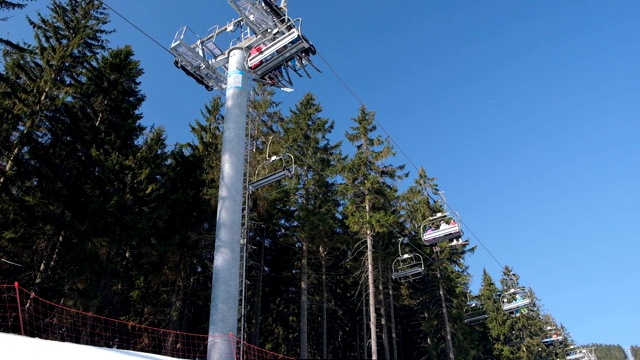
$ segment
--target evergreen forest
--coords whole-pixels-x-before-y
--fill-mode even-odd
[[[627,357],[623,348],[619,345],[592,344],[590,347],[594,347],[595,354],[599,360],[626,360]]]
[[[164,128],[142,126],[141,106],[145,100],[140,81],[143,71],[132,46],[111,47],[110,14],[100,0],[51,0],[48,13],[28,18],[34,40],[3,38],[0,83],[0,284],[18,283],[46,300],[95,314],[165,329],[206,335],[208,327],[224,113],[224,99],[214,94],[197,119],[186,123],[196,140],[169,146]],[[435,176],[421,168],[416,174],[393,162],[397,149],[378,131],[374,109],[354,108],[349,128],[341,141],[333,141],[334,120],[323,116],[322,100],[307,92],[285,113],[274,99],[273,89],[257,84],[252,90],[248,113],[247,180],[273,169],[272,157],[288,153],[295,161],[295,175],[250,193],[246,204],[245,337],[248,342],[271,351],[299,358],[472,359],[563,359],[566,349],[574,344],[569,330],[542,309],[542,302],[509,265],[496,280],[485,269],[478,293],[470,292],[471,275],[464,261],[477,250],[472,240],[459,246],[425,246],[421,239],[421,225],[432,216],[447,211]],[[425,272],[410,280],[394,278],[394,262],[405,253],[423,261]],[[525,289],[531,301],[522,311],[505,312],[500,296],[514,289]],[[599,360],[626,359],[623,348],[616,345],[596,346]],[[0,0],[1,19],[30,2]],[[550,328],[560,332],[564,341],[542,344]],[[468,321],[476,309],[487,315],[476,322]],[[406,178],[412,185],[401,191],[396,184]],[[630,350],[640,360],[638,346]],[[346,145],[357,149],[347,154]]]

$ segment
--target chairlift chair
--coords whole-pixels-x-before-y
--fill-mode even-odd
[[[301,32],[298,24],[285,32],[280,33],[276,38],[266,40],[252,49],[247,60],[247,66],[251,71],[255,78],[269,85],[276,85],[280,87],[285,85],[292,86],[293,84],[289,70],[294,71],[298,76],[302,76],[301,71],[305,73],[308,78],[312,77],[305,67],[309,65],[319,72],[320,71],[313,63],[309,57],[316,54],[315,48]]]
[[[315,46],[301,33],[301,19],[291,19],[286,12],[286,1],[280,7],[270,0],[229,0],[230,5],[239,12],[244,22],[256,36],[259,40],[250,50],[247,60],[247,67],[253,75],[256,81],[269,85],[285,89],[293,85],[289,71],[291,69],[300,76],[299,70],[303,71],[310,79],[310,75],[306,68],[307,64],[320,71],[312,62],[309,56],[316,55]]]
[[[594,350],[594,348],[590,348],[570,347],[565,352],[565,356],[566,360],[597,360]]]
[[[423,222],[421,228],[422,240],[427,245],[435,245],[441,242],[460,239],[463,235],[459,221],[459,216],[456,212],[446,213],[439,213]]]
[[[402,282],[410,281],[422,277],[425,269],[422,256],[416,253],[402,253],[401,245],[404,240],[400,239],[398,244],[400,256],[393,261],[392,266],[392,279]]]
[[[517,288],[513,288],[503,293],[500,298],[503,309],[505,311],[512,314],[518,314],[520,310],[526,308],[530,305],[532,301],[531,296],[529,292],[526,288],[519,287]]]
[[[525,337],[522,332],[518,331],[511,331],[513,332],[509,333],[506,339],[506,345],[510,347],[514,347],[522,345],[525,341]]]
[[[547,347],[562,345],[564,341],[564,336],[563,332],[559,327],[550,326],[545,328],[542,339],[542,343]]]
[[[489,317],[484,306],[480,302],[476,301],[472,301],[467,304],[464,310],[464,322],[469,325],[477,325],[486,321]]]
[[[249,183],[248,187],[250,191],[254,191],[260,188],[268,185],[287,177],[291,177],[295,171],[294,159],[292,155],[287,153],[277,156],[273,156],[257,167],[255,180]],[[273,168],[272,164],[277,162],[281,163],[277,170],[271,171]]]
[[[556,360],[558,357],[556,351],[556,350],[543,347],[544,348],[539,348],[535,355],[534,360]]]
[[[581,350],[581,349],[574,348],[570,348],[565,351],[565,356],[566,360],[582,360],[586,359],[586,353]]]
[[[309,78],[310,76],[305,66],[309,65],[320,72],[309,58],[316,54],[315,46],[301,33],[301,19],[292,20],[287,13],[285,0],[278,6],[271,0],[228,0],[229,4],[240,14],[240,18],[235,19],[224,26],[214,26],[205,37],[201,38],[191,31],[188,27],[184,27],[177,32],[169,50],[175,56],[174,65],[209,91],[216,89],[222,91],[227,87],[228,57],[230,52],[216,44],[217,36],[226,32],[233,32],[242,24],[242,34],[240,38],[231,42],[231,47],[240,46],[250,51],[246,60],[247,66],[255,81],[280,88],[286,91],[291,91],[292,82],[289,73],[289,68],[299,75],[301,69]]]

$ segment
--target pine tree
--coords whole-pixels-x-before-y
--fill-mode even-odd
[[[49,8],[51,14],[47,17],[38,13],[35,20],[28,19],[34,30],[35,45],[30,45],[23,51],[8,49],[3,52],[5,63],[5,77],[2,85],[0,115],[3,119],[0,136],[0,193],[4,210],[13,215],[2,224],[3,238],[14,244],[25,240],[34,253],[21,255],[39,262],[38,266],[31,264],[31,269],[39,269],[34,281],[39,284],[58,261],[62,244],[68,241],[75,241],[73,236],[65,238],[80,225],[72,219],[73,206],[72,187],[88,149],[80,147],[92,125],[89,117],[78,115],[78,99],[88,76],[97,65],[98,57],[107,49],[104,26],[109,19],[98,1],[69,1],[64,4],[54,0]]]
[[[499,322],[505,315],[499,300],[500,295],[500,291],[493,279],[486,269],[483,269],[481,280],[481,286],[477,295],[477,299],[487,313],[488,317],[485,322],[474,327],[478,333],[479,345],[478,352],[480,357],[484,356],[497,357],[494,352],[493,342],[495,337],[491,330],[496,327]]]
[[[534,358],[539,357],[543,358],[562,351],[562,349],[548,349],[543,346],[542,339],[544,330],[551,320],[540,313],[540,303],[532,289],[522,287],[519,283],[519,277],[507,265],[503,270],[503,275],[500,280],[501,289],[496,286],[485,271],[480,296],[485,305],[489,315],[487,326],[493,347],[493,353],[499,358],[508,359]],[[506,312],[503,308],[504,304],[508,303],[511,299],[506,295],[515,289],[520,289],[528,291],[526,297],[532,301],[529,305],[517,311]]]
[[[215,236],[215,216],[217,208],[220,168],[220,161],[222,142],[222,126],[224,119],[222,114],[223,102],[219,96],[215,96],[206,104],[201,112],[201,119],[197,119],[189,127],[196,140],[180,146],[173,153],[170,168],[172,192],[179,195],[175,199],[179,202],[172,207],[176,218],[181,219],[183,223],[174,225],[180,237],[176,245],[181,258],[180,263],[181,274],[176,279],[179,283],[178,293],[182,300],[179,315],[179,327],[182,331],[207,332],[209,317],[212,267]],[[188,218],[180,214],[188,214]]]
[[[392,228],[396,220],[386,205],[390,204],[390,199],[396,196],[394,182],[405,175],[401,173],[403,166],[397,167],[383,163],[394,155],[393,149],[388,140],[383,139],[380,135],[376,135],[375,114],[362,106],[357,117],[352,119],[355,123],[346,134],[347,140],[357,148],[356,152],[348,159],[341,174],[345,181],[343,188],[345,199],[344,212],[347,224],[352,233],[366,242],[365,272],[367,281],[366,292],[368,292],[370,344],[371,357],[376,360],[378,356],[378,342],[377,335],[378,331],[376,310],[377,306],[375,279],[374,246],[374,238]]]
[[[589,348],[593,347],[594,352],[598,360],[628,360],[625,353],[624,348],[620,345],[595,344],[590,344],[585,346],[585,347]]]
[[[401,287],[401,304],[411,304],[399,309],[407,315],[412,312],[421,315],[420,328],[408,324],[404,325],[406,332],[415,332],[416,336],[408,339],[423,339],[420,341],[404,342],[403,348],[411,348],[422,356],[433,357],[450,357],[463,358],[467,355],[472,355],[474,345],[469,338],[470,330],[464,322],[464,313],[470,277],[463,258],[474,251],[473,247],[468,249],[462,246],[450,247],[445,245],[425,246],[421,238],[422,224],[434,215],[445,211],[445,204],[433,200],[440,192],[433,178],[428,177],[425,170],[421,168],[415,181],[402,195],[402,221],[405,225],[409,240],[413,244],[407,251],[416,251],[410,248],[418,248],[428,269],[426,275]],[[420,301],[410,299],[419,297]],[[426,334],[418,337],[418,333]]]
[[[21,168],[28,165],[27,155],[22,150],[41,145],[46,146],[50,138],[55,136],[56,120],[55,115],[60,113],[66,100],[74,96],[74,91],[84,83],[88,72],[95,66],[98,56],[108,48],[105,36],[110,32],[103,27],[108,23],[108,16],[100,0],[68,0],[64,3],[54,0],[49,7],[51,13],[47,18],[38,12],[36,20],[28,19],[29,23],[34,30],[35,45],[29,46],[27,52],[17,51],[5,51],[5,76],[10,79],[9,92],[3,102],[3,118],[9,120],[6,130],[3,125],[2,145],[6,146],[1,153],[0,190],[4,189],[8,177]]]
[[[328,138],[333,128],[333,122],[319,116],[323,109],[312,94],[306,94],[296,105],[284,125],[283,134],[286,151],[290,152],[297,164],[294,181],[296,189],[292,200],[293,214],[291,231],[301,251],[300,258],[300,347],[299,359],[309,358],[309,347],[308,334],[313,328],[309,326],[309,289],[311,285],[311,257],[328,249],[332,239],[336,237],[336,230],[340,228],[338,214],[339,203],[337,195],[337,188],[335,168],[341,157],[339,150],[340,143],[332,144]],[[318,336],[323,337],[321,357],[327,358],[326,315],[321,318],[324,325],[322,333],[314,332]],[[322,295],[324,300],[322,305],[326,314],[326,283]],[[326,258],[322,268],[324,278],[326,282]]]
[[[126,182],[132,170],[131,159],[135,157],[139,149],[136,143],[145,128],[139,124],[141,117],[139,110],[144,98],[139,89],[140,84],[138,80],[142,73],[130,47],[112,50],[100,58],[95,68],[86,75],[87,81],[77,90],[72,102],[68,106],[68,121],[60,121],[64,126],[59,129],[70,141],[67,146],[56,146],[53,157],[67,160],[59,163],[62,167],[51,172],[64,177],[61,194],[66,194],[57,200],[77,226],[69,233],[81,239],[90,240],[79,242],[75,249],[77,253],[67,250],[67,254],[79,257],[93,255],[95,260],[88,268],[70,267],[77,271],[75,278],[69,277],[68,289],[78,292],[79,304],[93,303],[89,310],[93,311],[105,305],[103,301],[113,281],[120,281],[118,270],[114,267],[118,254],[124,251],[125,243],[132,240],[131,233],[124,233],[128,226],[123,224],[122,216],[128,213],[126,209],[131,202],[131,188]]]

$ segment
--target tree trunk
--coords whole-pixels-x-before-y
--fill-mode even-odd
[[[48,273],[55,263],[57,259],[61,246],[62,242],[64,238],[64,231],[62,231],[59,236],[53,248],[52,254],[51,254],[50,258],[44,257],[39,269],[35,282],[36,287],[40,283],[45,280],[45,274]]]
[[[326,270],[326,252],[323,246],[321,244],[320,249],[320,255],[322,271],[322,359],[328,359],[327,338],[327,306],[328,308],[327,299],[327,293]]]
[[[45,274],[48,273],[55,263],[57,259],[61,246],[62,242],[64,238],[64,231],[62,231],[59,236],[57,241],[53,248],[51,256],[45,254],[42,261],[37,274],[36,279],[31,291],[30,297],[25,307],[25,310],[29,310],[31,308],[31,304],[39,285],[46,278]],[[29,316],[27,312],[25,316]]]
[[[363,351],[362,358],[367,358],[368,352],[368,343],[367,326],[366,295],[367,294],[363,291],[362,296],[363,294],[362,301],[362,325],[363,333],[362,340],[363,338],[362,349]]]
[[[308,264],[307,260],[308,252],[308,240],[303,236],[301,240],[302,249],[301,266],[301,296],[300,300],[301,304],[300,313],[300,346],[299,359],[308,359],[308,330],[307,326],[308,316],[308,296],[307,292],[308,288]]]
[[[375,291],[373,257],[373,233],[370,227],[369,222],[370,206],[368,198],[365,201],[365,208],[367,220],[366,241],[367,239],[367,269],[368,279],[369,301],[369,324],[370,330],[371,352],[371,359],[377,360],[377,335]]]
[[[395,319],[394,294],[393,296],[393,283],[390,281],[388,284],[390,304],[390,309],[391,331],[392,335],[391,340],[392,340],[393,360],[398,360],[397,337]]]
[[[8,176],[12,169],[16,160],[17,156],[21,153],[25,146],[24,142],[27,136],[34,128],[36,126],[40,110],[45,100],[49,93],[49,88],[47,87],[43,93],[38,104],[34,110],[35,116],[28,119],[19,137],[15,140],[14,144],[14,148],[11,152],[10,156],[7,160],[4,171],[0,176],[0,188],[1,190],[5,182],[6,176]]]
[[[185,271],[184,267],[185,263],[185,259],[184,254],[181,254],[179,266],[180,268],[175,281],[172,296],[168,328],[170,330],[179,330],[178,326],[180,318],[180,310],[182,307],[184,293],[183,278]],[[175,331],[171,331],[163,346],[163,355],[172,355],[176,339],[176,335]]]
[[[378,284],[379,296],[379,301],[381,312],[381,322],[383,341],[383,345],[385,353],[385,360],[390,360],[390,353],[389,338],[387,322],[386,304],[384,298],[384,287],[383,280],[385,278],[381,263],[381,258],[382,257],[378,256],[378,266],[379,280]]]

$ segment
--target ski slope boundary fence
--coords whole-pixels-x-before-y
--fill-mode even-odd
[[[182,359],[205,360],[209,335],[193,334],[150,327],[129,322],[107,318],[58,305],[40,298],[22,287],[17,282],[12,285],[0,285],[0,332],[16,334],[42,339],[81,344],[98,347],[114,348],[161,355]],[[251,345],[230,334],[210,340],[231,342],[236,345],[229,347],[236,351],[228,357],[240,360],[252,360],[293,359]]]

